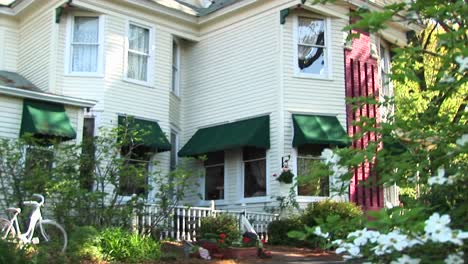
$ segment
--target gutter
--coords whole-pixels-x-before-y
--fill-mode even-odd
[[[33,99],[50,102],[59,103],[66,105],[75,106],[83,108],[90,108],[94,106],[98,101],[65,96],[40,92],[26,90],[4,86],[0,85],[0,95],[6,95],[23,98]]]
[[[0,14],[14,16],[21,12],[22,11],[27,7],[35,1],[33,0],[17,0],[17,1],[13,6],[9,7],[1,7],[0,10]]]

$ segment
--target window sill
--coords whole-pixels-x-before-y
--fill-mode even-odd
[[[325,81],[333,81],[333,77],[332,79],[330,75],[321,76],[321,75],[310,74],[298,73],[296,72],[293,77],[296,78],[305,79],[309,79]]]
[[[239,203],[243,204],[244,203],[248,204],[255,203],[260,203],[271,202],[270,197],[266,196],[262,196],[260,197],[242,198],[239,201]]]
[[[326,200],[331,199],[331,197],[325,196],[297,196],[296,201],[300,203],[307,203],[314,202],[318,202]]]
[[[227,205],[231,204],[227,201],[228,200],[222,199],[218,200],[214,200],[215,204],[215,206],[222,205]],[[199,206],[203,206],[207,207],[211,206],[211,200],[200,200],[198,204]]]
[[[64,76],[67,77],[76,77],[93,78],[104,78],[104,74],[100,73],[65,73]]]
[[[154,86],[149,83],[151,82],[146,82],[133,79],[125,78],[121,79],[125,82],[138,85],[141,86],[152,88],[154,88]]]

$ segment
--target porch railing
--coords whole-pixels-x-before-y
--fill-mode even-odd
[[[269,223],[279,218],[279,215],[260,212],[250,212],[246,210],[218,210],[213,207],[199,207],[177,206],[168,210],[162,210],[155,204],[145,204],[143,208],[137,213],[134,216],[132,224],[134,229],[141,233],[151,233],[157,236],[161,239],[173,239],[179,241],[185,240],[188,241],[197,241],[197,230],[201,225],[201,219],[205,217],[216,216],[220,214],[228,214],[233,216],[240,221],[241,216],[245,215],[255,230],[259,235],[261,239],[268,239],[267,228]]]

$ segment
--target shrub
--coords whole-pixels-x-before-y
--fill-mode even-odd
[[[104,258],[109,261],[113,261],[130,262],[134,263],[149,260],[156,260],[160,258],[161,246],[159,243],[148,236],[141,235],[134,233],[130,233],[119,228],[106,228],[99,235],[97,241]]]
[[[4,240],[0,239],[0,263],[25,264],[30,262],[29,258],[27,256],[27,252],[23,249],[18,248],[18,245],[14,243],[8,242]]]
[[[358,229],[362,226],[362,218],[363,212],[361,208],[353,203],[347,202],[338,202],[329,200],[309,204],[301,218],[301,222],[305,225],[311,227],[319,225],[326,225],[326,231],[330,233],[332,239],[341,239],[346,237],[349,232]]]
[[[296,246],[303,245],[305,242],[292,238],[288,237],[287,233],[294,230],[299,230],[303,229],[303,225],[299,216],[293,216],[291,217],[271,222],[268,226],[268,243],[274,245],[283,245]]]
[[[199,234],[199,238],[203,238],[210,237],[212,233],[218,236],[221,234],[225,234],[226,236],[224,240],[227,245],[231,245],[235,241],[239,240],[241,234],[240,234],[238,221],[232,216],[222,214],[224,215],[219,215],[215,217],[209,217],[201,219],[201,225],[197,233]]]
[[[70,258],[74,263],[79,261],[88,260],[94,262],[100,262],[104,260],[104,257],[102,253],[102,250],[99,244],[99,233],[94,227],[90,226],[85,226],[83,227],[76,227],[70,234],[69,244],[67,250]]]

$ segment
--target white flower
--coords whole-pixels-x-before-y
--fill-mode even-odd
[[[386,245],[380,244],[375,247],[373,248],[372,249],[377,256],[378,254],[378,256],[390,253],[392,253],[392,250]]]
[[[464,262],[463,256],[464,254],[463,252],[459,252],[455,254],[452,254],[448,255],[444,262],[448,264],[463,264]]]
[[[433,213],[435,214],[431,215],[429,219],[425,221],[425,227],[424,229],[426,233],[426,235],[429,235],[435,232],[437,232],[441,229],[445,227],[449,224],[451,220],[449,215],[442,215],[441,217],[439,213]]]
[[[211,258],[209,254],[209,251],[207,249],[200,247],[199,250],[199,254],[201,258],[206,260],[210,260]]]
[[[443,176],[445,176],[445,171],[442,167],[437,170],[437,175],[435,176],[433,176],[428,179],[428,184],[431,186],[435,184],[442,185],[447,182],[447,178]]]
[[[353,258],[359,257],[363,256],[360,254],[360,248],[357,246],[353,244],[349,243],[343,243],[335,250],[336,254],[340,254],[346,252],[351,256],[348,257]]]
[[[468,232],[464,232],[460,230],[454,230],[456,231],[452,231],[451,236],[450,242],[451,242],[454,244],[461,246],[463,245],[463,240],[468,238]]]
[[[460,67],[459,72],[461,72],[465,71],[468,67],[468,57],[457,56],[455,59],[457,63],[458,63]]]
[[[462,137],[457,140],[456,139],[456,144],[460,146],[464,146],[467,142],[468,144],[468,134],[464,134]]]
[[[435,242],[439,242],[444,243],[451,241],[453,237],[452,234],[452,230],[448,227],[441,227],[441,228],[436,230],[430,235],[430,239]]]
[[[341,160],[340,156],[334,153],[331,149],[326,148],[322,151],[321,156],[325,161],[326,164],[336,164]]]
[[[441,82],[446,83],[451,83],[455,81],[455,78],[451,76],[445,75],[444,75],[441,80]]]
[[[402,234],[397,230],[395,230],[386,235],[388,236],[388,240],[392,243],[393,247],[398,251],[402,251],[404,249],[409,246],[408,240],[409,241],[408,237],[406,235]]]
[[[328,233],[324,233],[321,231],[321,227],[319,226],[317,226],[314,230],[314,232],[313,233],[318,236],[325,238],[328,238],[329,237],[329,233],[327,232]]]
[[[391,264],[416,264],[420,263],[421,259],[415,258],[411,258],[411,257],[407,255],[403,255],[403,256],[399,258],[395,261],[392,261]]]

